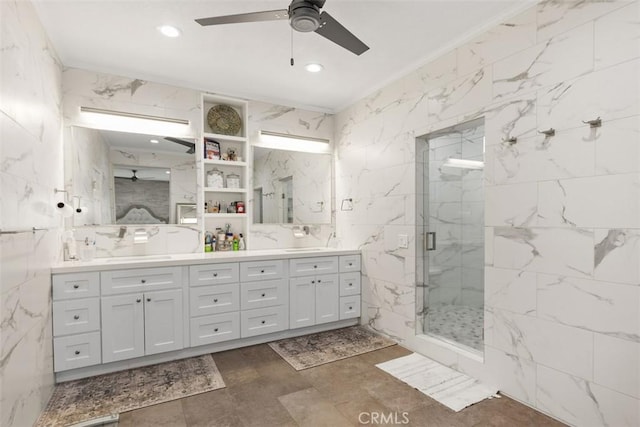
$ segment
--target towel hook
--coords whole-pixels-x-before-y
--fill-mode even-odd
[[[602,126],[602,121],[600,117],[598,116],[597,118],[592,120],[582,121],[582,123],[591,125],[590,126],[590,128],[597,128]]]
[[[538,133],[543,134],[547,137],[550,137],[555,135],[555,129],[553,128],[549,128],[549,129],[542,131],[538,131]]]
[[[510,145],[512,145],[516,143],[517,141],[517,137],[509,136],[511,137],[506,138],[502,138],[503,143],[507,143]]]

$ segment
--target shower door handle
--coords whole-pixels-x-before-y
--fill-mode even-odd
[[[430,251],[436,250],[436,232],[426,232],[425,235],[425,250]]]

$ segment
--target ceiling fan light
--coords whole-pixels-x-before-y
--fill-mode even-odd
[[[324,67],[321,64],[317,63],[310,63],[305,65],[305,69],[309,72],[316,73],[322,71]]]
[[[163,25],[158,27],[158,29],[161,33],[167,37],[174,38],[178,37],[181,35],[181,31],[177,28],[173,26],[169,25]]]

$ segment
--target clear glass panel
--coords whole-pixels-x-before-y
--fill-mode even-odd
[[[427,135],[421,139],[425,142],[422,174],[424,189],[422,212],[424,236],[423,259],[425,285],[423,319],[424,333],[432,335],[479,351],[483,351],[484,253],[484,121],[480,119]]]

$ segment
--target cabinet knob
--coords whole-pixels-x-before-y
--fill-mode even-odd
[[[218,273],[213,273],[213,277],[217,277],[218,275]]]
[[[313,267],[314,269],[317,268],[317,265],[314,265]]]
[[[151,298],[147,298],[146,301],[149,302],[151,301]]]
[[[349,310],[352,310],[352,306],[349,306]]]
[[[213,300],[215,304],[216,303],[218,302],[218,299],[215,299]]]
[[[348,266],[352,266],[353,264],[352,263],[348,263]]]
[[[77,320],[79,320],[80,316],[78,315],[74,315],[74,319]]]
[[[214,332],[218,332],[218,330],[220,329],[216,328],[215,327]]]
[[[80,353],[79,349],[78,351],[77,349],[74,353],[76,354],[74,355],[79,355]]]
[[[74,284],[73,287],[74,289],[78,289],[79,288],[79,284]]]
[[[266,271],[264,270],[260,270],[260,273],[264,273]]]
[[[350,287],[354,285],[351,283],[348,284],[349,288]]]
[[[317,282],[320,283],[321,283],[321,280],[319,278]]]
[[[261,323],[264,324],[267,322],[264,320],[262,320]]]
[[[265,297],[266,295],[267,294],[263,293],[262,292],[261,297]]]
[[[314,284],[315,284],[315,280],[312,280],[311,283]]]
[[[142,284],[145,284],[146,282],[145,278],[144,280],[143,278],[141,281]]]
[[[139,298],[135,300],[137,301],[135,302],[140,303],[141,301],[141,299]]]

